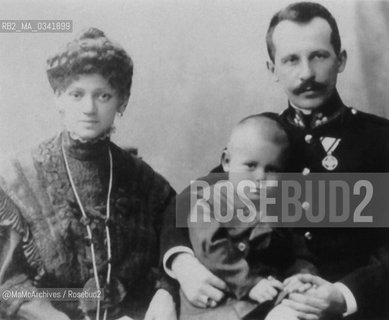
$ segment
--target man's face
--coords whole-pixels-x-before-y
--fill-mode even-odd
[[[273,74],[276,81],[279,81],[287,95],[290,102],[296,107],[307,110],[313,110],[318,108],[324,104],[330,97],[334,93],[338,74],[344,70],[347,56],[344,50],[337,56],[331,43],[331,28],[327,21],[321,18],[317,17],[304,24],[299,24],[288,20],[280,22],[276,27],[273,33],[273,41],[275,50],[274,55],[274,62],[268,62],[268,68]]]

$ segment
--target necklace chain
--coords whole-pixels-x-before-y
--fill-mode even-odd
[[[112,256],[111,249],[111,242],[108,224],[110,217],[110,201],[112,188],[113,176],[113,164],[112,153],[109,147],[108,152],[109,156],[110,172],[106,206],[105,229],[106,236],[107,252],[108,264],[107,269],[106,284],[109,285],[111,277],[111,260]],[[71,172],[65,150],[63,140],[61,146],[61,147],[67,173],[71,186],[84,220],[89,222],[89,220],[82,203],[77,191]],[[93,235],[89,223],[86,223],[86,227],[88,236],[88,240],[90,241],[90,246],[94,276],[97,290],[100,290],[100,284],[98,275],[96,259],[95,250],[93,242]],[[96,320],[99,320],[100,308],[100,301],[98,298],[97,303]],[[104,313],[103,319],[105,320],[107,317],[107,308],[105,308]]]

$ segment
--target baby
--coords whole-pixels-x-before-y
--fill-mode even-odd
[[[209,319],[215,319],[216,309],[223,309],[222,313],[228,314],[226,308],[238,315],[238,319],[246,318],[254,313],[266,314],[273,305],[280,292],[305,291],[309,285],[304,285],[292,277],[285,283],[280,282],[294,274],[313,271],[313,266],[307,262],[296,257],[292,234],[288,228],[274,228],[257,217],[249,222],[237,214],[240,210],[248,216],[247,204],[238,193],[239,183],[250,187],[245,189],[245,197],[253,203],[260,203],[261,189],[266,181],[277,180],[277,173],[282,172],[288,159],[289,147],[288,135],[273,114],[266,113],[243,118],[233,130],[227,146],[222,155],[222,165],[234,192],[228,192],[225,182],[215,184],[209,187],[208,209],[198,210],[192,207],[189,224],[190,237],[196,257],[212,272],[226,282],[228,287],[227,298],[215,309],[205,309],[209,311],[197,311],[202,314],[200,319],[208,319],[205,314],[209,312]],[[184,307],[180,319],[190,319],[185,314],[185,309],[189,306],[183,302]],[[233,216],[228,222],[225,219],[232,208]],[[222,222],[220,217],[224,217]]]

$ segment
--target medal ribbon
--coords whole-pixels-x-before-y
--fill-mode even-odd
[[[327,137],[321,137],[320,140],[324,149],[327,154],[327,155],[331,155],[335,150],[338,146],[341,140],[339,137],[338,139]],[[331,141],[330,140],[330,139],[334,141],[332,143],[329,147],[327,142]]]

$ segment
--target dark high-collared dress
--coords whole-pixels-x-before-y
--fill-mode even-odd
[[[0,179],[0,289],[43,288],[84,288],[94,277],[91,248],[93,242],[98,273],[104,293],[104,305],[109,307],[108,319],[115,319],[124,314],[137,319],[142,318],[161,277],[158,271],[161,230],[164,210],[174,195],[174,191],[164,178],[155,172],[144,162],[127,151],[121,149],[107,139],[91,143],[84,143],[70,138],[64,133],[42,143],[31,151],[22,153],[10,161],[2,164]],[[85,299],[83,306],[77,301],[52,301],[53,305],[73,319],[82,319],[88,310],[93,314],[93,307],[89,308]],[[15,315],[20,305],[30,299],[12,298],[7,300],[1,300],[0,311],[2,319]],[[83,218],[70,183],[62,150],[62,142],[76,188],[88,218],[86,222]],[[111,149],[113,169],[112,190],[109,201],[111,218],[106,219],[106,203],[110,176],[108,150]],[[108,225],[112,255],[111,262],[112,268],[110,286],[104,284],[108,266],[106,225]],[[86,225],[90,225],[93,240],[88,239]],[[171,290],[165,282],[164,287]]]

